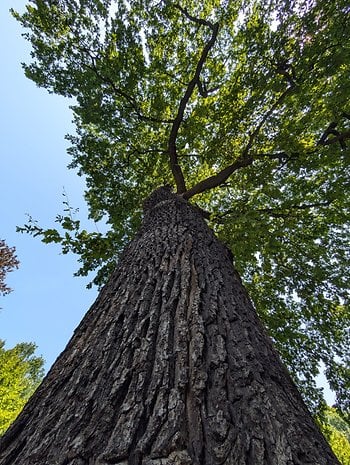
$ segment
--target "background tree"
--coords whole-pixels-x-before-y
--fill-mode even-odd
[[[7,273],[8,273],[19,267],[19,262],[15,254],[15,248],[8,247],[4,240],[0,240],[0,291],[3,295],[7,294],[12,291],[10,287],[6,285],[5,281]]]
[[[320,423],[323,434],[325,435],[331,446],[333,451],[334,451],[342,465],[350,465],[350,427],[348,423],[338,414],[334,408],[327,407],[323,419]]]
[[[43,366],[44,362],[42,357],[33,356],[37,345],[30,343],[20,343],[11,349],[5,349],[5,341],[0,339],[0,435],[3,434],[8,427],[15,419],[29,398],[33,393],[42,380],[44,373]],[[19,262],[15,254],[15,247],[9,248],[4,240],[0,240],[0,291],[3,295],[13,291],[5,282],[6,274],[12,271],[19,266]]]
[[[0,339],[0,435],[3,434],[8,427],[15,419],[29,398],[33,393],[42,380],[44,374],[42,357],[34,356],[36,346],[32,343],[20,343],[10,349],[4,349],[5,342]]]

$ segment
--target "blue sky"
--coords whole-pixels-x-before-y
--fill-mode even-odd
[[[20,265],[20,269],[9,274],[7,282],[13,289],[12,293],[0,298],[0,339],[4,339],[8,348],[19,342],[34,342],[38,345],[37,354],[44,357],[47,370],[64,348],[76,327],[97,296],[97,289],[85,289],[89,279],[74,278],[73,274],[78,268],[77,257],[70,255],[61,255],[59,247],[44,244],[28,235],[16,233],[16,227],[25,224],[28,213],[44,227],[54,226],[55,215],[63,211],[63,191],[67,193],[71,206],[80,208],[79,219],[87,216],[83,195],[85,182],[73,171],[66,168],[70,160],[66,152],[68,144],[64,138],[65,134],[74,132],[69,101],[38,88],[24,76],[20,63],[29,60],[30,46],[21,35],[23,31],[9,13],[9,7],[22,12],[26,2],[22,0],[0,0],[0,62],[2,66],[0,73],[0,96],[1,100],[0,115],[0,167],[0,238],[5,240],[9,246],[15,246]],[[331,404],[334,398],[326,387],[327,400]],[[325,386],[324,377],[320,377],[320,384]]]
[[[38,88],[24,76],[20,63],[27,60],[30,51],[29,44],[21,36],[22,30],[8,11],[10,6],[22,12],[25,4],[24,0],[0,0],[0,62],[2,66],[0,73],[0,120],[1,124],[0,151],[1,168],[0,181],[0,236],[10,246],[15,246],[20,265],[19,269],[9,274],[7,282],[13,289],[13,293],[0,298],[0,338],[5,340],[8,348],[22,341],[34,341],[38,346],[37,353],[44,356],[47,369],[64,348],[75,328],[96,297],[96,289],[86,290],[88,279],[74,278],[73,274],[78,268],[76,256],[60,255],[59,247],[44,244],[28,235],[16,233],[16,226],[26,223],[26,213],[32,215],[42,226],[49,227],[54,225],[55,214],[62,213],[63,190],[65,190],[73,207],[79,207],[83,218],[86,211],[83,197],[84,183],[72,170],[68,170],[69,157],[66,153],[67,143],[64,138],[65,134],[74,132],[69,101]]]

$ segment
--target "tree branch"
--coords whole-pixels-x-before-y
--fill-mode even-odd
[[[328,207],[333,201],[331,200],[324,202],[319,202],[308,204],[293,205],[285,209],[263,208],[255,210],[256,213],[265,213],[275,218],[286,218],[290,217],[291,213],[296,210],[307,210],[312,208],[323,207]],[[231,210],[227,211],[212,218],[219,221],[225,217],[230,215],[233,213],[237,213],[237,211]],[[242,215],[236,214],[236,218],[237,217]]]
[[[218,23],[214,24],[208,21],[196,18],[190,15],[187,10],[178,5],[175,5],[187,18],[201,25],[209,27],[212,31],[210,39],[204,46],[193,77],[188,84],[185,92],[180,102],[177,113],[172,125],[168,142],[168,150],[170,162],[170,166],[177,188],[177,193],[181,194],[186,191],[186,187],[183,173],[179,164],[178,161],[176,142],[181,123],[182,123],[185,110],[196,86],[199,82],[201,72],[210,50],[213,46],[217,38],[219,27]]]
[[[200,182],[190,189],[183,193],[183,197],[187,199],[205,191],[216,187],[224,183],[233,172],[241,168],[251,165],[254,161],[254,156],[249,155],[249,151],[253,144],[255,139],[258,135],[262,126],[276,109],[283,101],[293,88],[290,86],[283,92],[263,117],[257,127],[250,135],[248,142],[241,155],[235,162],[228,166],[218,173]]]
[[[267,158],[271,160],[277,160],[281,163],[283,163],[293,157],[293,154],[290,155],[286,153],[288,152],[280,151],[282,152],[268,153],[257,153],[253,155],[254,160],[257,159]]]
[[[322,146],[327,146],[335,143],[339,143],[342,149],[345,150],[347,147],[345,141],[346,139],[350,139],[350,131],[346,131],[341,133],[337,131],[333,128],[332,129],[331,124],[323,134],[317,144],[317,145]],[[332,135],[332,137],[328,136]]]
[[[249,156],[244,156],[246,157],[241,157],[232,164],[228,166],[215,175],[209,177],[203,180],[198,183],[193,187],[181,195],[186,199],[189,199],[194,196],[205,191],[218,186],[224,183],[231,174],[235,171],[241,168],[248,166],[253,163],[253,158]]]
[[[276,101],[266,113],[256,128],[250,135],[249,140],[247,145],[243,151],[243,155],[244,157],[248,153],[260,131],[262,127],[271,115],[284,100],[286,97],[294,88],[293,86],[289,86],[279,97]]]
[[[260,209],[256,210],[257,212],[262,213],[266,213],[274,217],[284,217],[284,218],[288,217],[293,210],[307,210],[312,208],[323,207],[328,207],[332,202],[330,199],[329,201],[323,202],[319,202],[308,204],[293,205],[288,208],[284,211],[271,208]]]
[[[180,10],[183,15],[193,22],[194,22],[200,25],[203,25],[210,28],[213,32],[214,30],[216,25],[210,21],[195,17],[190,14],[186,8],[181,7],[181,5],[177,4],[173,5]]]
[[[88,49],[84,48],[81,50],[89,55],[92,64],[85,63],[86,67],[95,73],[96,77],[103,83],[109,85],[115,94],[118,95],[126,100],[134,111],[139,120],[152,122],[164,124],[169,124],[173,123],[174,119],[168,120],[164,120],[152,117],[148,115],[144,115],[140,110],[135,98],[125,92],[120,88],[116,86],[112,79],[107,76],[101,74],[97,67],[96,62],[96,57],[93,57]]]

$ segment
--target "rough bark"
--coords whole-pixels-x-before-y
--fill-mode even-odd
[[[187,201],[163,188],[155,192],[145,204],[145,216],[141,230],[126,250],[115,272],[75,332],[70,342],[20,416],[1,440],[0,465],[6,465],[259,465],[330,465],[339,463],[313,422],[299,394],[260,323],[238,275],[233,268],[230,252],[217,240],[200,215]]]

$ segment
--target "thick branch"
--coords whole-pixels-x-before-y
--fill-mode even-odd
[[[215,24],[211,22],[210,21],[195,17],[190,14],[186,8],[181,7],[181,5],[177,4],[173,5],[180,10],[183,15],[193,22],[194,22],[200,25],[203,25],[210,28],[213,32],[215,28]]]
[[[194,187],[183,193],[183,198],[188,199],[198,194],[210,189],[218,186],[224,183],[233,172],[241,168],[248,166],[253,163],[253,158],[247,155],[238,159],[232,164],[228,166],[215,175],[209,177],[204,180],[197,183]]]
[[[327,128],[327,129],[322,136],[318,142],[317,145],[323,146],[327,146],[332,144],[339,143],[342,149],[346,149],[346,147],[345,140],[350,139],[350,131],[346,131],[341,133],[333,129],[331,129]]]
[[[177,188],[177,193],[181,194],[186,191],[185,180],[180,166],[178,162],[178,157],[177,153],[176,142],[181,123],[182,123],[185,110],[196,86],[199,82],[202,69],[210,50],[214,44],[218,35],[219,25],[207,21],[192,17],[186,10],[177,5],[176,5],[184,15],[192,21],[196,22],[202,25],[208,26],[212,30],[212,34],[209,40],[204,47],[199,60],[193,77],[188,84],[185,93],[180,102],[177,113],[172,125],[168,142],[168,150],[171,170],[174,177]]]

